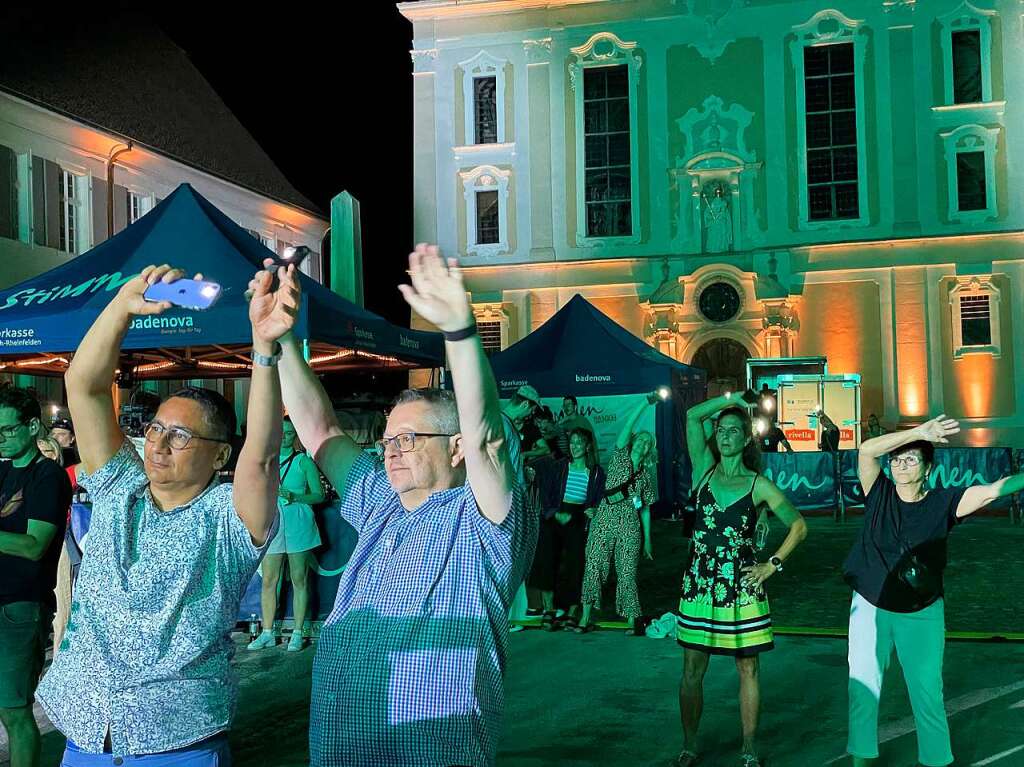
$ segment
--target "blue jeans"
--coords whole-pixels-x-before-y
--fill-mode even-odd
[[[111,753],[95,754],[80,751],[70,739],[59,767],[231,767],[230,750],[227,735],[223,733],[184,748],[155,754],[115,756]]]

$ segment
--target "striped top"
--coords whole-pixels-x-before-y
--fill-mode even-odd
[[[587,493],[590,473],[589,469],[580,470],[569,467],[563,498],[564,502],[580,505],[585,503],[587,499]]]

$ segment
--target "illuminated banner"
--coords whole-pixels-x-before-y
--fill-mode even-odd
[[[833,457],[829,454],[818,452],[800,452],[796,453],[770,453],[762,456],[764,475],[774,481],[798,509],[834,508],[837,502]],[[1010,450],[1006,448],[937,448],[935,455],[935,463],[930,475],[933,487],[964,488],[979,484],[987,484],[1013,473]],[[849,506],[863,506],[864,498],[857,474],[857,451],[845,450],[838,453],[844,502]],[[994,509],[1004,509],[1009,503],[1009,499],[993,504]]]
[[[606,468],[622,427],[623,420],[638,404],[646,400],[646,394],[629,394],[625,395],[593,396],[577,396],[579,412],[588,419],[593,426],[599,453],[599,462]],[[647,407],[642,413],[635,426],[634,431],[646,430],[655,435],[655,407]],[[551,409],[557,421],[562,415],[562,398],[543,397],[541,402]],[[660,450],[661,455],[665,456],[665,450]],[[502,401],[503,407],[508,401]]]

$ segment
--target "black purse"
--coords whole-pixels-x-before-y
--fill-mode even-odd
[[[903,545],[904,549],[903,554],[895,569],[895,574],[899,581],[912,591],[923,603],[935,598],[939,594],[941,580],[938,574],[910,549],[904,541]]]

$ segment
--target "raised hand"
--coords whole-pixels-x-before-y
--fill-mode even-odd
[[[436,246],[420,243],[409,256],[409,271],[411,285],[398,285],[399,289],[406,301],[419,315],[445,332],[454,332],[470,326],[475,319],[464,287],[462,274],[456,259],[442,259]]]
[[[273,275],[268,271],[258,271],[248,285],[252,295],[249,306],[249,315],[252,326],[254,340],[271,344],[293,329],[301,301],[301,290],[294,264],[276,270],[279,283],[276,289],[272,292]],[[268,259],[264,265],[272,264],[272,260]]]
[[[125,312],[131,315],[158,315],[171,308],[172,304],[166,301],[156,302],[146,300],[143,295],[149,287],[161,281],[169,284],[185,277],[184,271],[165,264],[160,266],[151,265],[144,268],[140,274],[123,285],[118,292],[114,300]],[[197,274],[193,279],[201,280],[203,275]]]
[[[944,413],[935,418],[930,420],[918,427],[918,432],[922,438],[934,443],[948,443],[948,437],[956,434],[960,432],[959,422],[954,419],[948,418]]]

